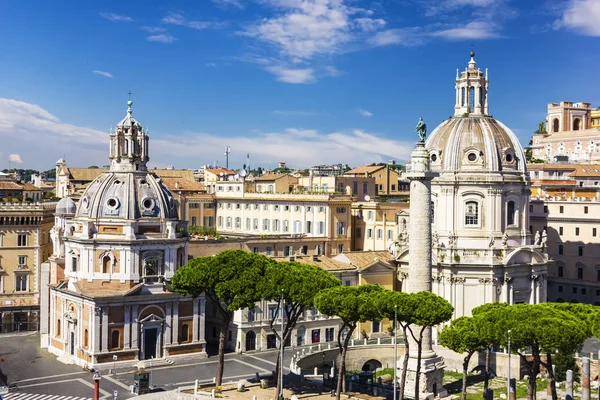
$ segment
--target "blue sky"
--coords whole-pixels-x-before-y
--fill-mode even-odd
[[[133,92],[134,116],[151,131],[150,167],[194,168],[217,161],[224,165],[224,147],[231,146],[230,167],[240,167],[249,152],[252,165],[272,166],[281,160],[293,167],[342,162],[354,165],[408,157],[415,141],[414,126],[421,115],[431,129],[453,113],[455,69],[465,69],[473,45],[478,67],[490,69],[490,112],[516,133],[524,145],[544,117],[548,101],[585,101],[600,107],[600,40],[600,0],[525,1],[509,0],[277,0],[113,1],[53,2],[6,0],[0,6],[0,169],[8,165],[47,170],[63,155],[70,166],[82,167],[107,164],[108,130],[125,115],[128,90]]]

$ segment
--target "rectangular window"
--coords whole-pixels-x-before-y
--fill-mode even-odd
[[[368,211],[367,214],[367,219],[369,220],[373,220],[374,212],[372,211]]]
[[[562,266],[558,266],[558,277],[563,277],[564,275],[564,267]]]
[[[15,291],[18,292],[22,292],[27,291],[27,283],[28,279],[27,278],[27,274],[16,274],[15,277]]]
[[[19,266],[23,266],[26,265],[26,256],[24,255],[19,255],[18,258],[18,264]]]
[[[334,328],[327,328],[325,329],[326,337],[326,342],[330,342],[334,341]]]
[[[301,248],[301,254],[304,255],[308,255],[308,247],[307,245],[303,245]]]
[[[387,230],[387,240],[392,240],[393,235],[393,231],[391,230]]]
[[[241,217],[236,217],[235,220],[235,227],[236,229],[240,229],[241,227]]]
[[[270,319],[274,319],[276,317],[277,311],[277,305],[269,305],[268,308],[268,314]]]
[[[311,206],[307,206],[306,208],[306,212],[312,212],[312,207]]]
[[[284,220],[283,223],[283,232],[289,232],[289,222],[288,220]]]
[[[319,213],[323,213],[324,211],[324,207],[319,207],[318,210]]]
[[[78,261],[77,257],[72,257],[72,270],[73,272],[77,272],[78,266]]]
[[[577,279],[583,279],[583,268],[579,267],[577,271]]]
[[[544,213],[546,213],[547,215],[548,211],[548,206],[545,205],[544,208]],[[562,205],[561,208],[562,210]],[[562,211],[561,212],[562,214]]]
[[[559,227],[559,235],[563,235],[563,227]]]
[[[325,229],[324,228],[324,223],[323,221],[319,221],[318,226],[318,234],[324,234]]]
[[[583,256],[583,254],[584,246],[578,246],[578,256]]]
[[[269,221],[270,223],[269,219],[263,219],[263,231],[269,231]]]
[[[529,211],[532,212],[533,212],[533,205],[529,205]]]
[[[344,285],[347,286],[351,286],[351,281],[349,280],[345,280],[345,281]]]
[[[595,237],[597,236],[597,228],[592,228],[592,236]]]
[[[360,227],[359,227],[357,228],[356,229],[356,237],[359,238],[362,236],[362,231]]]
[[[27,245],[27,241],[28,235],[26,234],[18,234],[18,247],[26,247]]]
[[[259,228],[259,222],[258,218],[254,218],[253,221],[253,228],[254,230],[258,230]]]
[[[357,195],[358,193],[358,182],[354,181],[356,182],[353,182],[353,195]]]
[[[221,227],[223,226],[223,218],[224,217],[220,216],[218,218],[218,226]]]
[[[368,183],[363,183],[363,194],[368,194]]]
[[[340,235],[345,235],[345,223],[343,222],[337,222],[337,234]]]
[[[559,213],[562,213],[560,214],[564,213],[564,206],[560,206],[559,209]],[[544,206],[544,212],[548,213],[547,212],[547,206]]]
[[[383,238],[383,233],[382,229],[378,229],[376,230],[377,234],[376,232],[377,236],[378,241],[379,240]]]
[[[564,248],[562,244],[559,244],[558,247],[558,253],[559,255],[563,255],[564,250],[563,250]]]
[[[562,293],[563,291],[563,286],[558,286],[558,292]]]
[[[272,253],[272,249],[271,247],[267,247],[266,250],[266,256],[270,256]]]
[[[396,186],[397,185],[393,184],[391,186],[391,191],[396,191]]]
[[[337,207],[336,210],[337,213],[346,213],[346,208],[344,207]]]
[[[344,244],[339,244],[338,247],[338,253],[340,254],[344,252]]]
[[[191,220],[191,225],[193,226],[197,226],[197,217],[193,216]]]
[[[579,236],[579,227],[576,227],[575,230],[575,235],[578,236]]]
[[[307,221],[306,224],[306,233],[312,233],[312,221]]]
[[[287,205],[284,206],[284,211],[289,211],[289,206]]]
[[[246,218],[246,228],[244,229],[248,230],[251,230],[251,220],[250,218]]]
[[[291,256],[293,251],[292,250],[292,246],[285,246],[284,249],[284,256],[288,257]]]
[[[588,206],[584,206],[584,214],[588,214]]]
[[[256,318],[256,308],[252,307],[254,308],[249,309],[248,312],[248,322],[254,322]]]
[[[577,294],[577,288],[575,287],[572,288],[572,293],[575,294]]]
[[[465,204],[465,225],[469,226],[478,225],[478,219],[479,215],[478,204],[477,202],[470,201]]]
[[[586,295],[586,288],[582,288],[581,291],[582,295]]]
[[[280,228],[279,224],[279,220],[278,219],[274,219],[272,222],[272,231],[274,232],[278,232]]]
[[[252,253],[253,251],[253,253],[257,253],[259,252],[259,248],[257,247],[253,247]]]
[[[314,329],[312,330],[311,339],[312,343],[319,343],[320,341],[320,329]]]
[[[367,229],[367,238],[370,238],[368,239],[372,238],[373,234],[372,229]]]

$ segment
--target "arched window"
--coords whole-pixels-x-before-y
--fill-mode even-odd
[[[113,330],[111,336],[111,348],[119,348],[119,346],[120,332],[117,330]]]
[[[88,329],[85,329],[84,332],[84,348],[86,348],[86,350],[89,346],[89,334]]]
[[[466,102],[466,91],[464,87],[462,88],[461,89],[461,106],[465,106]]]
[[[515,202],[510,200],[507,204],[507,225],[514,225],[515,223],[515,217],[516,211]]]
[[[305,344],[306,328],[302,326],[298,328],[297,333],[297,346],[301,346]]]
[[[56,331],[56,336],[59,337],[61,336],[61,320],[59,319],[57,320]]]
[[[478,225],[479,225],[479,216],[478,203],[474,201],[470,201],[465,204],[465,225],[469,226]]]
[[[189,325],[187,324],[183,324],[181,328],[179,341],[181,342],[179,343],[185,343],[189,341]]]
[[[109,255],[105,255],[102,259],[102,273],[110,273],[111,269],[112,261],[110,256]]]
[[[580,130],[581,128],[581,120],[579,118],[575,118],[577,119],[574,119],[573,128],[573,130]]]
[[[474,111],[475,99],[475,89],[474,87],[470,87],[469,90],[469,111],[472,112]]]
[[[555,118],[553,121],[553,132],[558,132],[559,130],[559,122],[558,118]]]
[[[123,156],[127,156],[129,151],[128,140],[125,139],[124,142],[124,147]]]

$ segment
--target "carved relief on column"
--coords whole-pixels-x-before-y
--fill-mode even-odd
[[[110,307],[106,306],[102,308],[102,352],[107,352],[108,350],[108,341],[109,331],[108,326],[109,322],[108,321],[108,316],[109,308]]]

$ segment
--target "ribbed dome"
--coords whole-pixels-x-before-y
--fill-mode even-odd
[[[76,217],[99,218],[115,218],[132,220],[142,218],[155,218],[178,219],[178,214],[176,204],[170,192],[155,174],[144,172],[106,172],[98,177],[90,184],[81,197]]]
[[[430,154],[431,169],[442,172],[470,172],[483,171],[487,172],[508,171],[518,172],[524,175],[526,171],[526,163],[523,149],[514,133],[500,122],[489,116],[479,115],[471,115],[467,116],[455,116],[439,125],[431,134],[427,140],[426,146]]]
[[[75,215],[77,207],[75,202],[70,198],[68,197],[64,197],[57,203],[56,207],[55,214],[59,216],[70,216]]]

